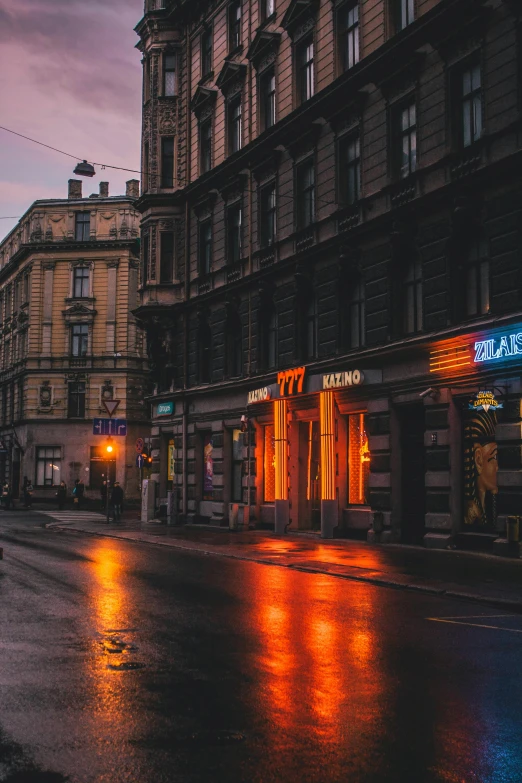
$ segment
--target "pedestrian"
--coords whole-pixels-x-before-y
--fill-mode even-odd
[[[124,494],[119,482],[115,482],[113,486],[111,494],[110,501],[114,511],[114,522],[117,523],[121,521],[121,517],[123,508],[123,500]]]
[[[60,484],[56,493],[57,500],[58,504],[58,509],[63,510],[66,499],[67,492],[66,483],[62,480]]]
[[[79,486],[80,480],[76,478],[72,492],[73,500],[73,505],[75,510],[79,510],[80,504],[80,491]]]
[[[1,496],[3,508],[6,510],[10,510],[12,495],[11,488],[9,482],[5,481],[2,487],[2,491]]]
[[[24,477],[23,490],[23,494],[24,504],[25,508],[31,508],[32,506],[33,485],[32,484],[27,477]]]
[[[106,508],[107,502],[107,496],[108,492],[107,485],[107,481],[105,480],[102,484],[100,488],[101,505],[103,512]]]
[[[77,480],[79,507],[83,507],[84,498],[85,486],[81,478]]]

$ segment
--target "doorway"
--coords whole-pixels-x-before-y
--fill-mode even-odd
[[[426,498],[425,481],[425,452],[424,441],[425,421],[424,406],[420,404],[412,404],[401,408],[399,413],[401,440],[401,457],[402,471],[401,492],[402,501],[401,542],[409,544],[422,544],[425,531]]]
[[[320,459],[320,440],[319,421],[299,422],[299,507],[298,528],[306,530],[320,530],[320,472],[321,468]]]

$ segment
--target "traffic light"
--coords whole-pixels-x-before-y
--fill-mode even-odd
[[[145,445],[142,449],[142,453],[141,456],[143,457],[144,461],[145,464],[149,464],[152,463],[152,458],[151,451],[150,447]]]
[[[110,458],[110,457],[115,456],[115,448],[114,443],[110,435],[107,439],[105,446],[105,450],[106,456]]]

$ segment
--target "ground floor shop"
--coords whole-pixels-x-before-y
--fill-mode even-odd
[[[415,339],[390,351],[360,351],[357,360],[285,369],[264,378],[265,384],[246,382],[209,389],[201,388],[156,401],[153,424],[153,471],[161,498],[173,491],[178,519],[234,526],[238,518],[251,526],[273,528],[279,533],[294,530],[319,531],[324,538],[338,535],[440,547],[461,543],[489,542],[503,535],[509,517],[522,515],[522,448],[521,383],[522,329],[508,323],[488,332],[474,332],[431,341]]]
[[[86,497],[99,498],[101,485],[108,475],[111,482],[119,481],[128,499],[140,497],[140,471],[136,464],[136,451],[135,444],[138,437],[148,434],[149,429],[147,425],[127,424],[126,435],[113,435],[111,453],[106,451],[107,436],[93,433],[93,421],[78,422],[64,421],[60,422],[35,422],[0,430],[0,481],[7,481],[11,484],[14,497],[18,497],[26,479],[34,485],[34,498],[54,500],[58,486],[64,481],[70,494],[77,478],[84,483]]]

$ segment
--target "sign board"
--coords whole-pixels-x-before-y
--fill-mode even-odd
[[[358,385],[364,382],[364,374],[357,369],[352,371],[338,372],[323,375],[323,389],[328,389],[348,387],[354,385]]]
[[[137,452],[141,454],[143,450],[144,446],[144,442],[143,438],[139,437],[136,441],[135,447]]]
[[[518,331],[500,335],[474,343],[475,354],[474,359],[475,363],[487,362],[498,359],[509,358],[522,354],[522,331]]]
[[[102,400],[103,404],[107,411],[111,418],[118,407],[120,403],[120,400]]]
[[[145,460],[143,456],[140,454],[139,453],[136,457],[136,467],[141,468],[139,469],[143,468]]]
[[[252,404],[255,403],[269,400],[271,397],[271,391],[270,387],[262,387],[248,392],[248,404]]]
[[[127,436],[127,419],[97,418],[93,418],[93,435],[112,436]]]
[[[469,410],[482,411],[486,412],[490,409],[495,410],[503,408],[503,404],[498,402],[498,401],[492,391],[483,390],[478,392],[475,398],[469,404]]]
[[[162,402],[157,404],[156,411],[156,416],[164,416],[173,415],[174,411],[174,401],[169,401],[167,402]]]

